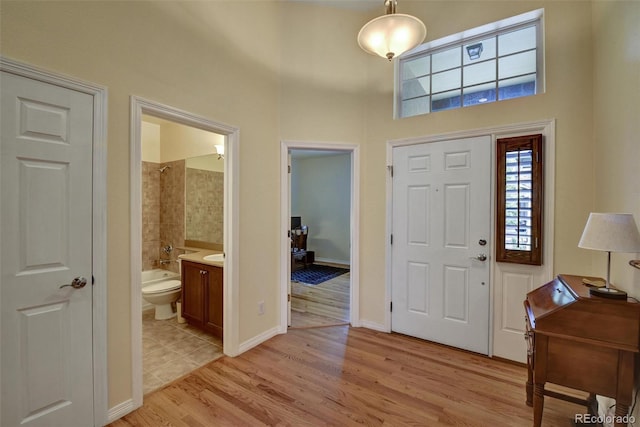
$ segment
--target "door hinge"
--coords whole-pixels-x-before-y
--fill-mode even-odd
[[[536,151],[536,163],[539,163],[539,153],[540,152]]]
[[[291,294],[288,294],[287,297],[288,298],[287,301],[290,302],[291,300]]]
[[[393,310],[393,304],[391,300],[390,305],[390,312],[394,311]]]
[[[391,234],[390,237],[390,244],[393,245],[393,234]]]
[[[393,165],[388,165],[387,168],[389,172],[391,177],[393,178],[394,173],[393,172]]]
[[[291,165],[288,165],[288,173],[291,173]]]
[[[95,283],[95,278],[92,274],[91,280],[91,284],[94,285]]]

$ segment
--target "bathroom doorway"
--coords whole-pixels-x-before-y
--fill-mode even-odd
[[[233,354],[237,346],[236,326],[228,314],[237,302],[228,290],[237,276],[237,264],[233,255],[237,250],[237,225],[233,220],[237,204],[237,186],[238,166],[234,159],[238,140],[238,130],[219,123],[137,97],[132,97],[131,208],[131,300],[133,395],[133,408],[141,406],[144,394],[225,354]],[[179,314],[180,302],[176,301],[173,308],[159,310],[159,306],[166,306],[166,298],[159,303],[152,292],[143,292],[149,286],[166,288],[171,281],[180,285],[180,255],[210,249],[224,251],[227,255],[224,264],[223,286],[224,330],[223,341],[181,321]]]
[[[282,253],[282,333],[289,328],[305,328],[349,324],[359,326],[358,300],[359,296],[358,227],[359,213],[359,150],[357,145],[323,143],[283,142],[281,151],[282,171],[282,228],[283,232]]]

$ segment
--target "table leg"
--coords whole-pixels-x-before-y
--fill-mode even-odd
[[[625,417],[629,411],[629,406],[624,404],[616,403],[615,417],[616,417],[615,427],[626,427],[627,423],[621,421],[625,419]]]
[[[533,427],[541,427],[542,421],[542,417],[544,402],[544,384],[535,383],[534,387],[533,406],[534,418]]]

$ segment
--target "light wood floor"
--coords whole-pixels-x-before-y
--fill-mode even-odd
[[[526,369],[522,366],[396,334],[387,334],[366,329],[342,326],[288,331],[287,335],[279,335],[235,358],[223,357],[146,396],[143,407],[113,423],[112,427],[145,426],[252,426],[269,425],[320,426],[380,425],[516,427],[532,425],[532,410],[525,405],[525,391]],[[583,413],[583,407],[547,397],[543,418],[543,426],[570,426],[575,413]]]
[[[333,325],[343,325],[349,323],[350,284],[350,272],[316,285],[308,285],[292,281],[291,320],[291,328],[304,328]]]

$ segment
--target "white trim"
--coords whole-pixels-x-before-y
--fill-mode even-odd
[[[109,409],[107,419],[107,423],[111,423],[131,412],[135,409],[133,402],[133,399],[129,399],[124,401]]]
[[[238,354],[244,353],[244,352],[249,350],[257,346],[275,336],[280,334],[280,327],[276,326],[272,328],[256,336],[255,336],[248,340],[243,342],[239,345]]]
[[[93,291],[93,381],[94,425],[104,425],[107,418],[108,394],[107,349],[107,218],[106,214],[107,174],[107,102],[108,92],[106,87],[42,69],[0,56],[0,70],[21,76],[84,93],[93,97],[93,189],[92,207],[93,211],[92,268],[94,280]]]
[[[315,257],[315,261],[319,262],[337,264],[348,265],[346,266],[350,265],[350,261],[348,260],[341,260],[328,258],[320,257]]]
[[[495,183],[495,144],[497,139],[531,133],[542,133],[544,137],[545,169],[544,174],[544,235],[543,260],[544,275],[550,281],[553,275],[554,243],[555,181],[555,119],[544,120],[458,131],[441,134],[414,137],[388,141],[386,149],[387,165],[393,165],[393,149],[396,147],[483,136],[490,136],[492,145],[492,165],[491,169],[492,179],[491,201],[492,207],[491,213],[492,235],[495,235],[495,197],[494,193]],[[390,240],[386,238],[386,263],[385,310],[384,329],[388,331],[392,330],[390,309],[392,278],[391,265],[391,249]],[[493,354],[494,301],[495,283],[495,256],[490,256],[490,267],[491,287],[490,291],[489,356]],[[386,225],[386,237],[391,235],[393,219],[392,214],[392,179],[391,174],[387,172],[386,185],[386,202],[387,206]],[[494,255],[494,245],[490,252]]]
[[[136,96],[131,96],[130,108],[131,120],[130,126],[131,154],[130,172],[131,222],[131,343],[132,385],[133,409],[140,407],[143,402],[142,335],[142,299],[140,287],[135,285],[140,283],[142,264],[141,259],[142,249],[141,238],[142,222],[141,199],[141,122],[143,113],[225,136],[224,213],[224,240],[223,245],[226,254],[223,281],[224,314],[223,351],[228,356],[239,355],[239,231],[239,129],[181,110]]]
[[[386,325],[371,321],[367,320],[361,320],[361,322],[360,327],[361,327],[381,332],[389,333],[392,331],[389,329],[387,329]]]
[[[280,269],[281,273],[280,318],[280,333],[287,333],[287,311],[288,284],[290,280],[290,241],[287,233],[290,227],[289,208],[288,161],[289,149],[303,149],[351,152],[351,202],[350,225],[351,232],[350,241],[350,324],[355,327],[360,326],[359,298],[360,284],[360,265],[359,258],[360,238],[359,234],[360,224],[360,149],[358,144],[299,141],[281,141],[281,148],[281,240],[281,264]]]
[[[515,27],[519,27],[539,21],[544,22],[544,8],[538,9],[480,26],[424,43],[409,51],[402,55],[402,59],[428,51],[434,52],[451,45],[465,44],[473,39],[481,38],[491,34],[505,31]]]

